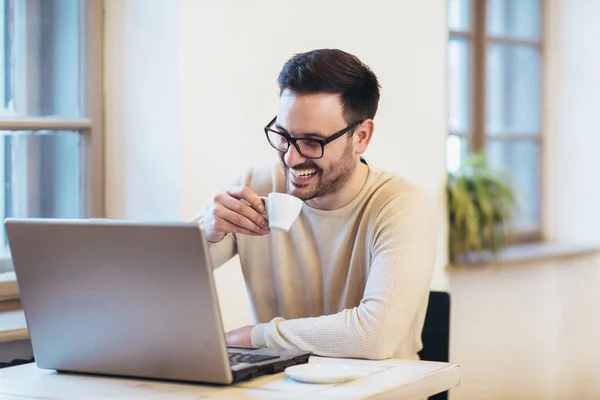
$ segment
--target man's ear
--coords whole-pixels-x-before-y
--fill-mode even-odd
[[[357,154],[362,154],[366,151],[369,144],[371,140],[374,130],[374,122],[371,118],[364,121],[357,127],[353,136],[353,140],[355,141],[355,150]]]

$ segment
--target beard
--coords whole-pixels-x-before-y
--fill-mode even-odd
[[[341,159],[335,164],[325,170],[321,169],[310,160],[293,167],[297,169],[316,169],[317,171],[310,183],[302,186],[296,186],[291,181],[291,174],[290,167],[284,162],[284,152],[280,157],[285,176],[286,186],[286,192],[305,201],[331,194],[338,192],[349,180],[356,166],[356,161],[353,156],[352,142],[348,141]]]

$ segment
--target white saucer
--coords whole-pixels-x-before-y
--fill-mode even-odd
[[[329,364],[307,363],[286,368],[285,373],[293,379],[305,383],[337,383],[346,382],[358,378],[361,374],[358,368],[350,365],[342,364]]]

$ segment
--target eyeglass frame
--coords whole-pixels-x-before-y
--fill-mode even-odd
[[[324,155],[325,146],[330,143],[339,138],[364,122],[364,120],[357,121],[349,125],[345,128],[324,139],[308,138],[295,138],[287,133],[278,131],[270,128],[278,117],[276,116],[264,127],[265,134],[269,143],[273,148],[281,153],[286,153],[290,149],[290,141],[301,156],[310,159],[321,159]],[[296,142],[299,140],[310,140],[319,143],[321,147],[321,157],[309,157],[303,154]],[[284,151],[280,150],[273,145],[269,139],[269,132],[272,132],[281,136],[287,140],[288,148]]]

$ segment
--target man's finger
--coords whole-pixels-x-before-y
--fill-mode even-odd
[[[249,231],[252,231],[258,234],[265,234],[269,232],[268,227],[268,223],[263,224],[259,225],[255,223],[244,215],[237,212],[233,211],[227,207],[227,205],[223,204],[215,209],[215,215],[221,219],[228,222],[233,225],[243,228]],[[250,208],[249,206],[245,205],[247,208],[257,216],[266,220],[255,211]]]
[[[246,187],[235,187],[227,191],[231,196],[239,200],[244,200],[250,205],[258,212],[263,214],[265,211],[264,204],[261,198],[255,193],[250,189]]]
[[[221,200],[221,205],[228,209],[233,211],[245,217],[254,223],[255,225],[264,229],[268,228],[268,222],[264,215],[259,213],[253,208],[243,199],[241,200],[231,196],[224,196]],[[243,226],[250,229],[247,225],[241,225]],[[230,220],[230,222],[236,222]]]
[[[221,220],[221,222],[217,225],[220,225],[219,229],[225,232],[228,232],[242,234],[252,236],[261,236],[265,235],[265,233],[261,233],[261,234],[255,232],[236,225],[234,225],[229,222],[225,220]]]

